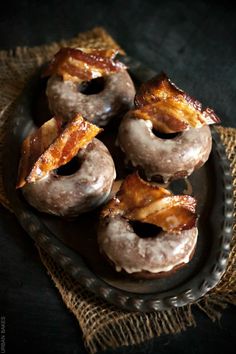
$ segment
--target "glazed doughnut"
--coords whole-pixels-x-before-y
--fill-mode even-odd
[[[137,277],[144,278],[153,278],[168,274],[180,268],[188,263],[193,255],[197,241],[198,230],[196,226],[196,216],[195,211],[196,203],[195,199],[189,196],[175,196],[170,192],[163,188],[151,185],[143,181],[135,174],[127,177],[123,183],[119,193],[105,207],[102,212],[98,232],[98,242],[101,252],[118,271],[124,271]],[[131,222],[136,219],[143,223],[147,223],[161,227],[161,232],[156,231],[152,236],[140,237],[135,231]]]
[[[77,159],[81,164],[78,170],[70,175],[59,175],[56,170],[50,171],[44,178],[40,179],[35,182],[26,184],[22,189],[23,195],[28,202],[39,211],[65,217],[73,217],[97,207],[105,202],[109,195],[116,175],[113,161],[105,145],[95,137],[90,143],[77,154]]]
[[[198,232],[196,227],[189,230],[185,230],[178,234],[163,232],[158,233],[155,237],[142,238],[137,235],[128,221],[120,216],[116,216],[100,224],[98,236],[98,240],[101,250],[115,267],[118,272],[122,270],[130,274],[144,278],[151,278],[164,272],[173,272],[179,266],[187,264],[191,259],[196,245]]]
[[[116,51],[103,51],[93,50],[88,53],[78,49],[64,48],[56,55],[56,61],[47,73],[51,75],[48,81],[46,93],[48,97],[49,105],[51,110],[55,115],[70,118],[79,113],[91,122],[99,126],[103,126],[107,125],[111,118],[127,111],[132,107],[135,93],[134,85],[124,65],[117,61],[112,61]],[[76,66],[71,69],[71,57]],[[65,69],[61,68],[65,60],[67,64]],[[58,60],[60,64],[58,69]]]
[[[163,180],[165,184],[170,180],[189,176],[196,168],[200,168],[207,160],[211,151],[212,143],[211,133],[208,126],[204,126],[200,128],[192,128],[180,133],[172,139],[164,139],[156,136],[152,130],[152,122],[134,118],[127,114],[122,121],[119,130],[119,145],[126,155],[127,160],[131,162],[132,166],[136,167],[144,171],[148,180]]]
[[[25,199],[34,207],[40,211],[66,217],[73,217],[96,207],[105,202],[110,193],[116,174],[113,160],[105,145],[94,137],[102,130],[82,118],[82,116],[77,115],[64,127],[61,120],[53,118],[27,137],[22,144],[22,152],[19,167],[19,174],[17,188],[21,187]],[[73,171],[68,171],[62,173],[62,166],[66,166],[74,157],[76,165]]]
[[[219,119],[212,110],[208,108],[204,110],[199,102],[191,98],[178,88],[167,78],[164,73],[142,85],[135,98],[136,109],[130,110],[124,117],[119,127],[118,140],[119,145],[125,154],[127,160],[135,167],[141,169],[149,180],[160,180],[167,182],[170,180],[189,176],[195,169],[199,168],[208,160],[212,145],[211,132],[207,124],[213,124],[219,122]]]

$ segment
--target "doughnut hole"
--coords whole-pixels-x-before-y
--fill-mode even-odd
[[[68,176],[72,175],[78,171],[80,169],[82,162],[77,156],[74,156],[69,162],[64,165],[63,165],[56,169],[56,174],[60,176]]]
[[[153,134],[157,137],[164,140],[169,139],[167,140],[172,139],[173,139],[181,135],[182,134],[181,132],[173,133],[162,133],[154,129],[152,129]]]
[[[131,221],[130,219],[129,223],[138,237],[143,238],[145,238],[156,237],[162,230],[163,229],[153,224],[137,221]]]
[[[176,195],[183,194],[184,194],[184,192],[188,187],[186,179],[179,179],[171,181],[168,187],[171,192]]]
[[[79,92],[85,95],[90,95],[97,94],[103,91],[105,87],[105,80],[103,77],[99,77],[89,81],[85,81],[81,84],[80,84],[78,88]]]

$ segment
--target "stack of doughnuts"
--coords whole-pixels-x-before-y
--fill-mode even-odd
[[[26,137],[22,145],[21,159],[19,165],[17,188],[21,188],[24,197],[30,205],[42,212],[68,218],[75,217],[104,205],[99,217],[97,236],[100,252],[116,270],[141,278],[153,278],[169,274],[187,264],[193,256],[198,236],[196,207],[197,203],[194,197],[187,195],[175,195],[155,182],[168,183],[174,179],[187,177],[207,161],[212,147],[211,134],[208,124],[219,123],[219,119],[210,108],[203,109],[201,104],[178,88],[162,73],[140,86],[136,95],[133,83],[124,64],[114,58],[118,52],[114,50],[74,48],[63,48],[54,57],[44,72],[48,79],[46,92],[50,109],[53,117]],[[118,144],[132,173],[127,173],[117,194],[112,198],[116,173],[112,152],[96,137],[104,129],[109,131],[109,121],[122,118],[118,129],[118,133],[113,142]],[[140,178],[140,171],[145,178]]]
[[[133,103],[135,91],[133,83],[126,69],[125,65],[115,59],[117,50],[80,49],[76,48],[62,48],[55,56],[44,72],[44,76],[49,76],[46,90],[50,107],[54,117],[25,139],[22,145],[22,150],[17,187],[22,189],[23,195],[28,202],[39,211],[65,217],[74,217],[98,207],[106,201],[109,196],[116,173],[113,160],[106,146],[95,137],[101,130],[97,126],[104,126],[113,118],[129,109]],[[71,162],[78,167],[71,173],[65,173],[61,167]],[[103,88],[97,93],[93,92],[97,85],[96,80],[102,80]],[[84,91],[86,87],[93,91],[88,93]]]
[[[98,232],[98,241],[101,252],[116,270],[143,279],[156,278],[170,274],[186,265],[191,259],[195,250],[198,236],[196,206],[197,202],[193,197],[186,195],[174,195],[169,191],[152,183],[144,182],[137,173],[127,176],[118,193],[104,208],[102,212]],[[221,121],[210,108],[203,109],[200,103],[175,86],[163,72],[142,85],[135,96],[135,107],[126,113],[119,127],[118,138],[118,143],[125,155],[126,162],[130,163],[133,169],[142,172],[147,180],[167,183],[174,179],[186,177],[192,174],[194,170],[201,167],[208,159],[212,146],[211,132],[208,125]],[[141,228],[145,231],[140,233]]]

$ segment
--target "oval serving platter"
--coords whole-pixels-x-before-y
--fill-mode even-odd
[[[188,304],[198,299],[217,284],[225,270],[230,249],[230,243],[232,235],[233,215],[233,191],[230,167],[222,144],[216,130],[212,127],[213,147],[209,160],[202,168],[192,174],[189,179],[171,183],[169,187],[175,192],[192,194],[198,201],[198,212],[200,216],[198,224],[199,232],[196,250],[192,259],[186,266],[167,277],[163,277],[156,280],[138,280],[114,271],[106,261],[100,255],[96,239],[96,227],[100,210],[84,214],[73,220],[67,220],[37,212],[26,203],[22,196],[20,191],[15,189],[18,165],[20,156],[21,143],[36,123],[39,124],[40,118],[51,118],[45,103],[45,82],[40,77],[39,71],[31,80],[18,101],[15,110],[10,119],[5,145],[4,156],[4,184],[8,198],[17,217],[22,226],[38,245],[44,249],[54,260],[59,265],[84,287],[106,301],[124,310],[146,312],[156,310],[163,310]],[[118,178],[122,179],[128,173],[123,164],[123,157],[115,144],[115,138],[117,130],[116,124],[107,128],[109,134],[103,133],[99,138],[107,145],[113,156],[118,174]],[[124,60],[136,85],[151,78],[156,73],[127,56]]]

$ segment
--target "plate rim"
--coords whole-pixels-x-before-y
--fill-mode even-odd
[[[214,148],[219,157],[218,162],[222,172],[222,178],[224,197],[223,223],[221,233],[221,249],[219,253],[217,263],[213,264],[206,279],[200,284],[190,289],[187,289],[173,296],[167,296],[160,299],[155,293],[145,294],[141,294],[119,289],[107,283],[90,270],[80,255],[64,244],[46,227],[37,215],[27,209],[27,205],[22,208],[22,202],[16,192],[14,201],[12,198],[7,176],[7,173],[3,173],[3,183],[13,210],[22,226],[29,235],[57,264],[89,291],[112,305],[115,305],[123,310],[133,311],[148,312],[156,310],[165,310],[175,307],[184,306],[197,300],[204,295],[218,283],[226,268],[229,254],[233,227],[233,212],[234,208],[233,189],[230,163],[226,155],[224,146],[216,129],[211,128]],[[143,71],[147,77],[151,77],[157,73],[146,67],[141,63],[130,57],[125,57],[124,60],[129,67],[130,71],[138,74],[142,79]],[[6,142],[11,138],[13,126],[13,117],[27,89],[27,86],[19,98],[16,108],[9,119],[10,121],[6,135]],[[8,171],[8,166],[6,157],[9,152],[6,147],[3,152],[3,171]],[[29,84],[39,76],[37,69],[37,74],[29,80]],[[76,265],[74,263],[75,256],[77,258]],[[80,264],[78,267],[78,258]]]

